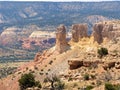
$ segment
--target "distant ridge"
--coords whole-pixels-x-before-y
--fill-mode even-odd
[[[115,1],[120,1],[120,0],[56,0],[58,1],[54,0],[33,0],[35,1],[31,0],[0,0],[3,1],[16,1],[27,2],[31,1],[29,2],[104,2],[108,1],[106,2]]]
[[[26,2],[18,1],[20,2],[14,1],[0,1],[0,30],[1,30],[5,27],[13,26],[17,26],[22,27],[26,25],[33,24],[37,25],[41,27],[43,27],[46,25],[51,26],[49,25],[57,26],[62,23],[67,24],[65,25],[69,26],[74,23],[84,23],[84,22],[89,24],[90,25],[92,24],[88,22],[87,20],[86,22],[86,18],[92,15],[98,15],[102,16],[106,18],[113,19],[120,19],[120,14],[117,12],[120,12],[120,1],[115,1],[93,2],[56,2],[38,2],[40,1],[32,2],[34,1],[29,2],[25,1]]]

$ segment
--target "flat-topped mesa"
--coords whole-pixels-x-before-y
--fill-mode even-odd
[[[55,49],[58,53],[62,53],[66,51],[68,48],[68,44],[66,38],[66,29],[64,25],[60,25],[57,29],[56,34],[56,42]]]
[[[113,25],[112,24],[108,24],[98,23],[94,25],[93,28],[93,33],[94,41],[97,41],[99,44],[103,42],[103,38],[105,38],[105,37],[109,39],[110,41],[115,35],[116,34],[112,33],[113,29]]]
[[[72,25],[72,41],[76,42],[80,41],[78,40],[84,37],[87,37],[88,36],[87,32],[88,34],[88,28],[87,24],[76,24]]]

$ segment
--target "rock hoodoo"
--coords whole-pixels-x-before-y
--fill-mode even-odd
[[[72,41],[77,42],[78,42],[80,38],[87,37],[88,35],[87,36],[88,28],[87,24],[75,24],[73,25],[72,26]]]
[[[93,29],[93,33],[94,41],[97,41],[99,44],[103,42],[103,38],[105,38],[105,37],[111,40],[115,35],[113,31],[113,25],[111,24],[104,23],[106,24],[102,23],[98,23],[94,25]]]
[[[56,42],[55,49],[58,53],[62,53],[66,51],[68,48],[68,44],[66,40],[66,29],[64,25],[60,25],[57,29],[56,34]]]
[[[102,34],[103,38],[106,37],[111,40],[114,36],[113,30],[114,31],[113,29],[113,25],[111,24],[104,24],[104,29],[103,27]]]
[[[98,41],[96,42],[101,43],[103,42],[102,32],[103,28],[103,24],[95,24],[93,27],[93,33],[94,41]]]

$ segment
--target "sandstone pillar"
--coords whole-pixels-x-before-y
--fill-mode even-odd
[[[93,28],[93,31],[94,41],[97,41],[99,44],[103,42],[103,38],[105,38],[105,37],[109,39],[110,40],[114,37],[114,33],[112,33],[113,29],[113,25],[112,24],[108,24],[98,23],[99,24],[95,24]]]
[[[68,48],[68,44],[66,40],[66,29],[64,25],[60,25],[57,29],[56,34],[56,42],[55,49],[58,53],[62,53],[66,51]]]
[[[88,28],[87,24],[75,24],[73,25],[72,26],[72,41],[76,42],[80,41],[78,40],[84,37],[87,37],[88,35],[87,36]]]
[[[103,31],[103,24],[95,24],[93,27],[93,33],[94,41],[97,41],[99,44],[103,42],[102,29]]]

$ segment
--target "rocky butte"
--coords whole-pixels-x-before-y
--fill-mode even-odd
[[[48,90],[50,90],[50,85],[46,86],[50,83],[45,84],[44,82],[44,78],[53,76],[54,75],[58,75],[61,80],[65,83],[65,89],[63,90],[78,90],[78,88],[82,88],[83,90],[83,87],[92,86],[94,90],[104,90],[104,86],[106,82],[108,82],[114,85],[120,85],[120,47],[119,49],[120,43],[120,21],[106,21],[108,22],[104,22],[96,23],[93,27],[93,33],[88,38],[88,26],[85,24],[76,24],[72,25],[72,31],[71,29],[72,35],[70,42],[66,40],[66,27],[63,25],[61,25],[57,28],[56,33],[56,42],[55,46],[47,50],[43,51],[43,53],[37,53],[34,60],[18,68],[18,69],[15,74],[10,75],[6,78],[0,80],[0,89],[3,90],[19,90],[19,85],[18,80],[21,76],[23,74],[30,72],[34,72],[35,78],[40,81],[42,85],[42,90],[44,90],[43,88],[49,88]],[[98,57],[98,53],[97,52],[99,48],[104,47],[108,49],[108,53],[107,55],[102,57],[102,58]],[[86,76],[90,78],[86,79]]]
[[[58,53],[62,53],[66,51],[69,47],[69,46],[66,39],[66,29],[64,25],[60,25],[57,29],[56,34],[56,42],[55,49]]]

